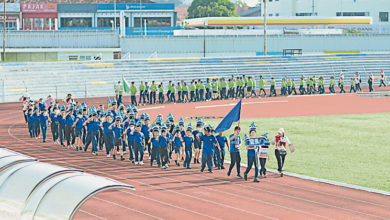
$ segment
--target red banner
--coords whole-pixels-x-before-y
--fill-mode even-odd
[[[41,3],[25,3],[21,4],[21,11],[24,12],[33,12],[37,13],[53,12],[57,12],[57,4],[51,3],[47,4]]]

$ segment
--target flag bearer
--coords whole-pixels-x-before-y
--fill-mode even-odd
[[[225,143],[228,148],[229,148],[229,144],[226,136],[223,135],[222,132],[219,132],[219,133],[216,137],[217,140],[219,145],[220,149],[221,158],[219,163],[220,167],[220,169],[225,169],[224,165],[225,151]]]

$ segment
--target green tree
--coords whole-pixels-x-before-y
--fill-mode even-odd
[[[237,16],[235,9],[235,4],[231,2],[228,0],[194,0],[188,10],[188,18],[212,17],[232,17]]]

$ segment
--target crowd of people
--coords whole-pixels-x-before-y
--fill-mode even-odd
[[[182,166],[187,169],[191,169],[191,164],[201,164],[201,173],[207,167],[209,172],[213,173],[213,168],[220,170],[225,169],[224,164],[226,149],[230,152],[231,162],[226,175],[230,176],[235,165],[238,178],[242,178],[241,173],[241,145],[246,145],[248,160],[248,166],[244,173],[244,179],[247,180],[248,174],[254,165],[255,173],[254,181],[259,183],[258,176],[266,177],[266,162],[269,157],[269,147],[275,144],[275,154],[278,164],[279,175],[283,176],[283,167],[288,146],[293,153],[294,147],[285,135],[282,127],[270,142],[267,134],[257,135],[257,127],[253,122],[249,129],[249,133],[242,138],[240,133],[241,127],[235,126],[234,133],[226,137],[222,132],[216,133],[212,125],[207,125],[199,118],[192,123],[186,123],[183,117],[176,121],[172,114],[167,115],[166,119],[159,113],[153,123],[147,113],[139,114],[136,106],[117,104],[119,100],[112,100],[110,105],[106,111],[103,105],[88,107],[86,103],[81,103],[74,100],[69,93],[61,105],[50,96],[45,100],[34,101],[22,96],[23,104],[23,113],[30,137],[47,141],[47,132],[49,124],[53,143],[64,148],[87,152],[92,144],[92,155],[96,156],[101,150],[109,158],[123,161],[128,160],[135,165],[144,165],[145,153],[149,158],[150,166],[157,166],[167,170],[169,165]]]
[[[134,81],[129,85],[124,85],[120,80],[114,87],[118,104],[124,103],[122,97],[125,92],[125,87],[129,87],[128,91],[131,97],[131,104],[136,106],[141,105],[171,102],[174,103],[180,103],[215,100],[222,99],[229,99],[255,97],[278,96],[277,85],[273,76],[268,81],[261,76],[256,80],[254,76],[247,77],[244,75],[236,77],[233,76],[229,79],[222,78],[216,79],[207,78],[206,81],[200,80],[193,80],[189,83],[182,81],[175,83],[169,80],[166,91],[163,81],[158,83],[154,81],[150,83],[146,82],[141,82],[137,89]],[[298,82],[286,76],[282,79],[279,92],[281,96],[294,95],[303,95],[322,94],[326,93],[324,77],[307,77],[301,76]],[[340,91],[336,91],[336,81],[335,77],[331,76],[328,83],[328,93],[345,93],[346,80],[342,71],[337,81],[337,85]],[[350,81],[349,92],[362,92],[361,82],[362,84],[361,75],[357,71]],[[379,87],[386,86],[386,76],[383,70],[380,70],[379,77]],[[376,78],[371,72],[368,77],[369,93],[374,91],[373,85]],[[268,95],[265,89],[269,82],[269,88]]]

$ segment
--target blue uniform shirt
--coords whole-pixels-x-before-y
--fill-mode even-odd
[[[145,138],[149,138],[150,136],[150,132],[149,131],[150,127],[145,125],[146,124],[143,124],[141,130],[141,131],[144,135]]]
[[[41,124],[47,124],[48,116],[45,116],[41,114],[39,117],[39,120]]]
[[[39,103],[39,109],[41,112],[44,108],[45,110],[45,104],[43,103]]]
[[[223,136],[218,135],[217,137],[216,135],[216,138],[221,149],[224,149],[225,147],[225,143],[227,143],[227,139],[226,136],[221,135]]]
[[[122,136],[124,129],[122,125],[116,126],[118,125],[114,125],[113,124],[112,129],[114,132],[115,137],[120,138],[122,138]]]
[[[231,141],[230,142],[230,152],[237,152],[241,151],[238,149],[240,148],[236,149],[236,145],[242,144],[241,143],[241,138],[242,137],[238,136]],[[231,138],[235,135],[233,134],[228,137]]]
[[[168,141],[167,137],[161,136],[160,135],[159,140],[160,147],[167,147],[168,145]]]
[[[254,157],[255,155],[255,150],[254,149],[251,149],[247,150],[247,156],[250,157]],[[246,142],[245,140],[245,145],[248,146],[250,142],[248,139]]]
[[[127,132],[127,140],[130,141],[134,141],[134,135],[131,135],[131,129],[128,129]]]
[[[58,121],[58,118],[57,118],[55,113],[51,113],[50,116],[51,121],[54,122]]]
[[[34,112],[31,118],[32,122],[38,121],[39,120],[39,116],[35,113]]]
[[[212,154],[214,153],[214,146],[217,142],[216,138],[214,137],[216,136],[210,135],[203,135],[201,139],[203,142],[203,149],[202,151],[203,153]]]
[[[185,149],[192,149],[192,145],[194,141],[194,139],[195,138],[186,136],[183,138],[185,145]]]
[[[133,136],[134,134],[134,142],[137,143],[141,143],[142,145],[144,138],[144,136],[142,132],[140,132],[134,131]]]
[[[65,119],[65,124],[68,125],[73,125],[75,121],[75,119],[73,115],[67,115]]]
[[[156,148],[160,147],[160,144],[159,140],[157,140],[154,136],[153,138],[152,136],[151,141],[153,148],[155,148],[158,147]]]
[[[186,132],[183,130],[181,130],[180,133],[182,138],[186,136]]]
[[[182,141],[181,137],[174,136],[173,142],[174,140],[174,146],[177,147],[181,147],[182,145]]]
[[[60,124],[65,124],[65,118],[64,120],[62,115],[57,115],[57,120],[59,123]]]
[[[103,127],[103,132],[106,133],[111,133],[114,131],[110,129],[109,130],[109,126],[111,126],[112,122],[111,123],[106,121],[105,122],[104,121],[102,125]]]
[[[84,127],[83,124],[85,122],[83,117],[75,119],[77,120],[77,122],[75,128],[79,128],[80,129]]]

